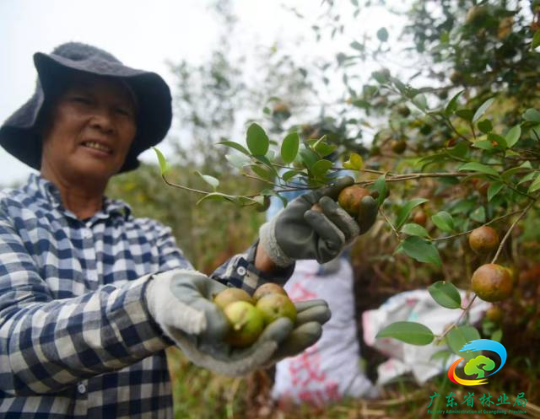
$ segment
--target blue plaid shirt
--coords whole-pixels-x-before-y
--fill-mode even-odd
[[[37,175],[31,175],[27,184],[20,188],[0,192],[0,418],[169,418],[173,417],[170,381],[164,349],[171,344],[149,314],[144,292],[151,273],[177,268],[193,268],[177,247],[169,228],[151,219],[133,217],[128,205],[121,201],[105,198],[102,209],[89,219],[81,220],[62,206],[59,191],[52,183]],[[256,244],[244,255],[236,255],[215,271],[212,277],[226,284],[253,291],[259,284],[270,280],[253,266]],[[283,282],[291,275],[293,269],[288,269],[281,278],[272,277]]]

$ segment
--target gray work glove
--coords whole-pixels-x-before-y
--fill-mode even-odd
[[[316,190],[295,199],[291,202],[270,221],[264,224],[260,230],[260,243],[272,261],[279,267],[285,267],[291,265],[295,260],[306,259],[314,259],[321,263],[325,263],[337,257],[345,246],[352,242],[358,235],[367,232],[375,221],[378,209],[376,201],[370,196],[362,198],[359,216],[355,220],[335,202],[342,189],[352,185],[354,181],[353,177],[346,176],[338,180],[334,185]],[[323,213],[311,209],[316,202],[322,207]]]
[[[316,342],[321,337],[322,325],[331,318],[327,303],[322,300],[315,300],[297,303],[297,319],[294,325],[288,318],[281,318],[268,325],[255,343],[247,348],[234,348],[223,341],[230,327],[222,311],[212,302],[215,295],[227,287],[197,271],[178,269],[155,275],[148,286],[146,294],[150,313],[168,337],[173,340],[193,363],[222,375],[233,376],[241,376],[258,369],[268,367],[285,357],[297,355]]]

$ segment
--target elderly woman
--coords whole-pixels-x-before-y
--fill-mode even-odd
[[[229,286],[245,288],[249,293],[266,281],[284,284],[293,272],[295,259],[315,259],[323,263],[337,256],[343,247],[360,233],[358,224],[335,204],[336,194],[353,180],[345,179],[332,187],[306,195],[292,203],[261,230],[260,239],[244,254],[233,257],[209,277],[195,271],[176,245],[170,229],[153,220],[134,218],[127,203],[106,198],[103,193],[111,176],[138,167],[138,154],[163,140],[171,124],[171,98],[168,86],[157,74],[128,68],[104,50],[78,43],[61,44],[51,55],[38,53],[33,56],[39,79],[33,96],[0,127],[0,144],[12,155],[40,172],[19,189],[0,191],[0,416],[16,418],[168,418],[173,417],[171,391],[164,349],[173,344],[181,348],[190,360],[217,373],[236,376],[266,367],[287,356],[295,355],[316,342],[330,314],[324,301],[298,303],[299,318],[295,325],[283,318],[269,325],[255,344],[245,349],[230,348],[224,341],[229,325],[221,312],[212,302],[212,295]],[[309,210],[314,202],[320,202],[325,214]]]

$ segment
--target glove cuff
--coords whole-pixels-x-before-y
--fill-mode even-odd
[[[284,268],[289,266],[295,262],[295,260],[286,255],[278,244],[275,235],[276,222],[279,217],[275,216],[268,222],[262,225],[259,231],[260,243],[272,261],[279,267]]]

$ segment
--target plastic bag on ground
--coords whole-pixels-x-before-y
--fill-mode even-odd
[[[299,301],[311,299],[323,299],[327,301],[332,313],[332,318],[323,327],[323,335],[317,343],[296,357],[288,358],[277,364],[275,381],[272,396],[282,402],[304,402],[321,406],[329,402],[340,400],[343,396],[362,397],[376,397],[376,391],[360,367],[360,351],[356,325],[352,267],[346,259],[338,258],[328,264],[320,265],[315,261],[297,261],[294,274],[284,287],[293,301]]]
[[[378,378],[377,385],[384,385],[396,377],[406,373],[411,372],[418,384],[422,384],[434,376],[446,371],[451,364],[459,358],[455,355],[450,356],[443,366],[442,360],[430,360],[434,353],[448,348],[445,344],[420,346],[412,345],[390,338],[375,339],[376,334],[389,324],[400,321],[408,321],[421,323],[431,329],[434,334],[442,334],[446,326],[455,322],[463,312],[459,309],[449,309],[442,307],[435,302],[427,290],[414,290],[398,294],[388,299],[380,308],[364,312],[362,316],[365,343],[391,358],[378,367]],[[478,322],[482,317],[491,304],[476,298],[469,312],[471,325]],[[460,290],[462,305],[467,306],[469,302],[465,291]]]

